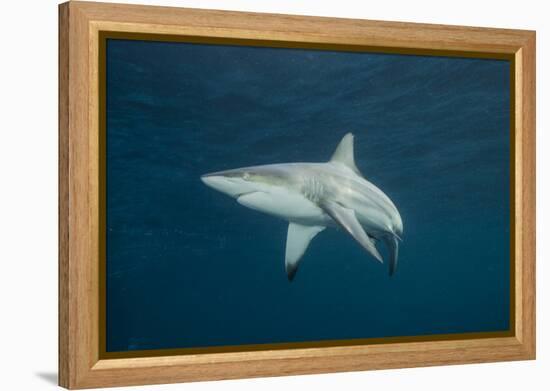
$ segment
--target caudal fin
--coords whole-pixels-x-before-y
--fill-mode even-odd
[[[398,256],[398,252],[399,246],[397,237],[392,235],[393,236],[386,236],[384,239],[386,245],[388,249],[389,257],[389,275],[391,276],[395,273],[397,266]]]

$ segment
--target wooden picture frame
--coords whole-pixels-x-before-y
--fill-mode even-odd
[[[59,6],[59,384],[69,389],[304,374],[531,359],[535,359],[535,32],[531,31],[265,14],[70,1]],[[276,46],[291,43],[296,47],[326,47],[401,53],[480,56],[490,56],[509,59],[513,65],[511,95],[513,103],[512,121],[514,158],[512,162],[513,225],[512,262],[512,330],[508,334],[479,336],[475,338],[422,338],[414,340],[389,339],[375,343],[311,346],[243,351],[199,352],[192,354],[140,357],[105,358],[101,353],[101,325],[104,320],[100,304],[105,298],[100,284],[102,240],[100,235],[102,195],[100,191],[104,164],[100,137],[102,96],[100,59],[101,53],[101,37],[104,32],[131,34],[153,34],[199,40],[229,40]]]

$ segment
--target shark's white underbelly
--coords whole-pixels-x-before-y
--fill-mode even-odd
[[[242,195],[236,200],[241,204],[246,207],[290,221],[306,225],[319,225],[324,226],[331,225],[331,219],[320,207],[299,193],[290,191],[283,188],[275,189],[271,188],[269,192],[258,191]]]

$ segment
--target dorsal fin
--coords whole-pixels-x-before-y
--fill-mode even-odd
[[[347,133],[342,139],[337,147],[330,160],[331,163],[337,163],[342,164],[351,169],[358,175],[362,175],[358,169],[355,164],[354,153],[354,135],[351,133]]]

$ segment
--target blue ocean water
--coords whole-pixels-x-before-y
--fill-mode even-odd
[[[510,62],[495,60],[119,40],[107,40],[107,351],[215,346],[508,330],[510,314]],[[366,178],[384,191],[397,204],[405,227],[397,272],[393,277],[341,230],[327,229],[315,238],[303,259],[294,281],[290,284],[283,268],[287,223],[243,207],[230,198],[202,184],[200,174],[232,168],[272,163],[328,160],[344,133],[354,132],[356,163]]]

